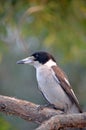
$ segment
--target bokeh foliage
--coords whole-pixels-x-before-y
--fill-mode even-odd
[[[2,118],[0,118],[0,130],[13,130],[11,129],[16,130],[10,125],[11,124]]]
[[[64,69],[68,75],[72,85],[79,99],[81,106],[86,110],[86,82],[86,1],[84,0],[29,0],[0,0],[0,94],[17,97],[31,101],[36,103],[43,104],[44,100],[40,93],[38,91],[36,86],[37,86],[34,69],[27,66],[20,66],[16,65],[16,61],[23,58],[27,56],[33,52],[39,50],[44,50],[48,51],[54,54],[56,58],[58,63]],[[14,117],[10,119],[5,117],[8,121],[14,125],[19,129],[23,130],[24,129],[32,129],[34,128],[33,124],[28,125],[28,123],[18,119],[14,118]],[[2,124],[0,122],[0,130],[2,126],[3,128],[4,119]],[[7,127],[3,130],[11,129]],[[34,78],[34,83],[33,81]]]

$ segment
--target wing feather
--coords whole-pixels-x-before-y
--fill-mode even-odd
[[[73,91],[71,86],[65,73],[57,66],[52,66],[52,68],[54,72],[57,79],[57,80],[61,81],[59,83],[62,87],[63,89],[66,93],[72,102],[75,103],[78,108],[81,114],[82,111],[79,104],[78,100]]]

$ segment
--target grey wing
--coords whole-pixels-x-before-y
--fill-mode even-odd
[[[78,108],[80,113],[82,112],[82,111],[79,104],[78,100],[73,91],[71,86],[70,85],[69,80],[68,82],[67,77],[61,69],[57,66],[52,66],[52,68],[55,74],[55,76],[57,79],[58,81],[59,79],[59,84],[61,85],[63,89],[66,93],[72,102],[75,103]]]

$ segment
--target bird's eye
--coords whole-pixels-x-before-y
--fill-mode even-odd
[[[34,56],[37,58],[40,56],[37,54]]]
[[[39,54],[35,54],[34,56],[36,61],[37,60],[39,59]]]

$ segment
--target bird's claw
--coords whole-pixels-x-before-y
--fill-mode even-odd
[[[38,111],[41,110],[43,110],[45,108],[49,108],[59,110],[64,112],[64,109],[58,108],[53,104],[46,104],[44,105],[39,105],[38,107]]]

